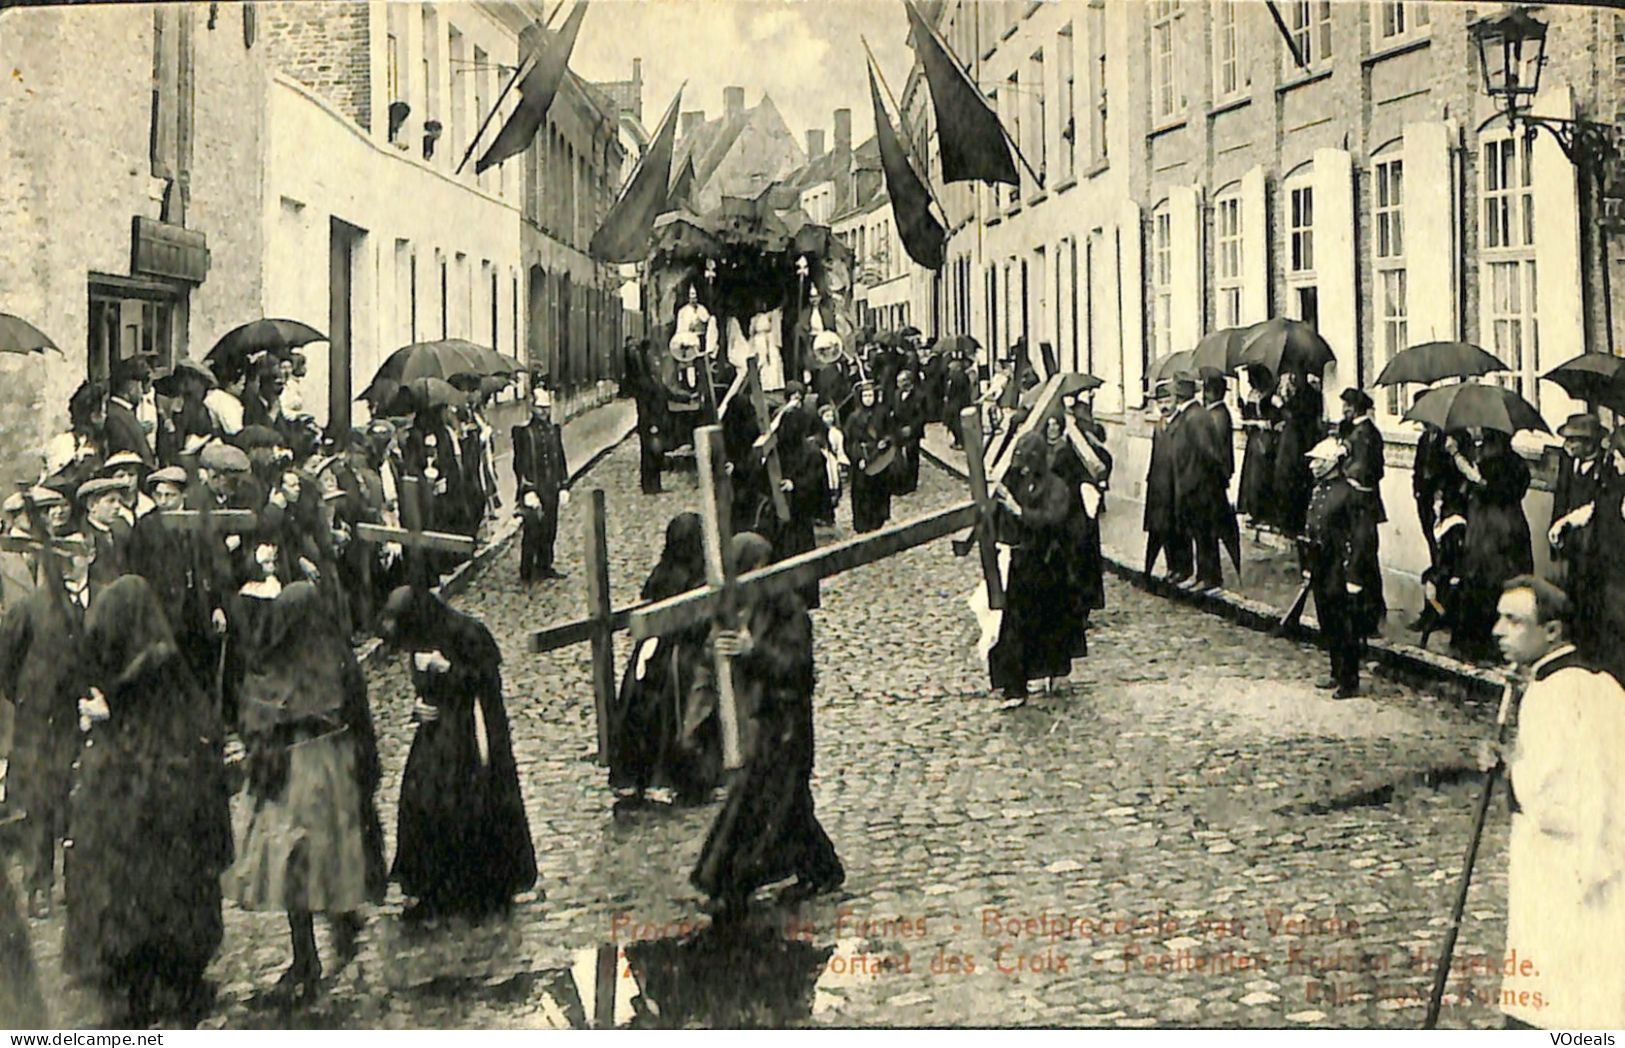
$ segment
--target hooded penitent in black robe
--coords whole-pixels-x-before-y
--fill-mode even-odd
[[[645,640],[634,650],[622,682],[615,711],[609,758],[610,786],[641,790],[651,786],[670,786],[684,800],[705,798],[721,779],[720,739],[715,716],[690,717],[692,687],[701,675],[710,623],[702,623],[671,635]],[[660,601],[705,584],[702,519],[696,513],[683,513],[669,522],[662,556],[641,590],[644,601]]]
[[[988,655],[991,685],[1015,697],[1026,694],[1028,681],[1069,676],[1072,658],[1083,646],[1084,621],[1072,613],[1057,614],[1055,609],[1076,609],[1078,605],[1073,585],[1076,534],[1072,527],[1076,491],[1068,492],[1066,482],[1048,469],[1045,441],[1038,433],[1028,433],[1016,441],[1008,487],[1023,511],[1019,519],[1002,507],[1000,529],[1013,540],[1006,590],[1006,602],[996,642]]]
[[[824,424],[808,410],[802,408],[785,412],[777,432],[777,451],[780,461],[781,477],[791,483],[791,489],[785,496],[789,511],[789,521],[780,521],[774,515],[772,539],[775,560],[782,560],[816,549],[815,525],[827,502],[827,480],[825,462],[817,446],[817,432]],[[798,591],[809,610],[820,607],[820,586],[816,579]]]
[[[196,683],[179,651],[152,587],[139,576],[124,576],[97,596],[86,618],[85,638],[95,684],[105,696],[109,719],[93,723],[80,754],[71,807],[73,846],[66,868],[68,905],[63,957],[66,970],[130,994],[132,1007],[141,1013],[160,984],[185,997],[192,994],[222,938],[221,875],[233,858],[229,795],[222,758],[223,726],[211,700]]]
[[[431,912],[490,913],[506,905],[514,895],[535,885],[537,872],[502,695],[501,654],[493,637],[478,620],[453,610],[429,591],[401,588],[390,596],[381,623],[387,640],[410,653],[438,651],[452,665],[443,672],[411,670],[418,700],[439,710],[438,719],[419,723],[407,760],[400,791],[397,851],[390,877]],[[476,710],[487,741],[487,758],[482,761],[478,747]]]
[[[786,593],[758,599],[747,610],[742,620],[753,642],[750,651],[734,660],[736,688],[742,715],[749,710],[750,727],[742,733],[749,741],[745,767],[707,836],[690,881],[708,897],[740,904],[757,888],[793,876],[809,887],[829,887],[841,882],[845,875],[831,841],[815,817],[810,781],[814,763],[813,714],[814,675],[811,620],[796,594]],[[770,544],[758,534],[736,535],[730,552],[740,574],[766,563],[771,554]]]
[[[1510,578],[1533,571],[1533,556],[1530,530],[1522,503],[1530,483],[1530,468],[1512,447],[1506,435],[1490,430],[1479,450],[1467,452],[1481,476],[1482,483],[1467,482],[1468,499],[1466,533],[1463,542],[1460,567],[1461,582],[1454,611],[1453,648],[1468,658],[1493,661],[1498,654],[1492,634],[1502,584]]]

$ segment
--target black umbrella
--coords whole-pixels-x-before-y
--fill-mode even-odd
[[[380,379],[408,382],[421,378],[448,380],[457,375],[483,376],[512,373],[520,367],[517,361],[502,356],[493,350],[462,339],[448,339],[410,344],[395,351],[379,367],[372,381],[376,387]]]
[[[1511,435],[1522,430],[1551,431],[1536,409],[1515,391],[1498,385],[1462,382],[1425,392],[1405,414],[1404,419],[1434,425],[1448,432],[1477,427],[1496,430]]]
[[[467,395],[442,379],[431,377],[420,377],[401,384],[391,399],[386,414],[393,416],[409,414],[439,406],[467,404]]]
[[[1616,412],[1625,413],[1625,358],[1598,352],[1585,352],[1553,369],[1541,377],[1559,386],[1570,396],[1593,405],[1605,406]]]
[[[13,315],[0,313],[0,353],[27,354],[51,350],[61,354],[61,350],[50,338],[29,322]]]
[[[248,360],[259,354],[269,354],[281,357],[287,356],[294,348],[314,342],[326,341],[327,336],[310,326],[299,321],[279,318],[267,318],[250,322],[233,329],[221,337],[204,358],[216,375],[232,375],[241,374]]]
[[[939,339],[935,345],[934,350],[941,354],[957,354],[974,356],[980,347],[978,342],[974,337],[967,335],[951,335]]]
[[[1332,349],[1310,324],[1279,316],[1252,327],[1240,363],[1261,365],[1278,377],[1287,370],[1318,376],[1335,358]]]
[[[1172,380],[1178,373],[1194,370],[1192,363],[1193,351],[1183,350],[1172,352],[1154,361],[1149,369],[1147,377],[1153,386],[1160,382]]]
[[[1375,380],[1375,385],[1384,386],[1412,383],[1428,385],[1449,378],[1465,378],[1509,370],[1501,360],[1474,344],[1455,341],[1433,341],[1408,348],[1395,354]]]
[[[1192,364],[1194,368],[1210,367],[1225,374],[1235,374],[1243,362],[1243,357],[1251,335],[1255,333],[1255,326],[1222,329],[1210,333],[1201,339],[1192,352]]]

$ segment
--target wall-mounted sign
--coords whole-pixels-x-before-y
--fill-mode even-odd
[[[193,283],[201,283],[206,279],[210,260],[206,237],[203,233],[136,215],[133,220],[131,274],[163,277]]]

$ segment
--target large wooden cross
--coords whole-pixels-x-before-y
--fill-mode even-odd
[[[430,531],[423,527],[428,491],[417,476],[401,477],[398,494],[399,512],[402,528],[362,522],[355,525],[356,540],[377,545],[396,544],[408,551],[409,563],[415,567],[411,573],[414,585],[429,586],[435,574],[426,556],[429,551],[452,552],[471,558],[477,547],[476,541],[468,535]]]
[[[615,609],[610,602],[602,492],[595,491],[587,535],[588,618],[563,623],[532,635],[531,653],[543,653],[589,640],[593,641],[593,676],[600,762],[607,761],[611,706],[615,698],[612,634],[625,629],[637,643],[709,621],[733,630],[740,601],[799,589],[816,580],[831,577],[936,540],[988,518],[989,526],[978,530],[990,607],[1000,608],[1005,603],[990,520],[997,506],[987,486],[985,470],[970,466],[971,500],[782,560],[735,578],[727,551],[730,544],[727,476],[720,428],[712,426],[697,430],[695,443],[701,484],[707,585],[659,602],[646,602]],[[739,709],[732,693],[732,666],[727,659],[718,659],[719,705],[725,765],[736,769],[743,761]],[[981,463],[983,452],[979,413],[973,406],[962,413],[964,442],[970,463]]]
[[[750,398],[760,434],[753,446],[764,458],[773,507],[780,522],[788,523],[790,517],[789,506],[783,488],[783,475],[777,447],[777,421],[782,415],[776,416],[771,412],[760,379],[759,360],[753,355],[748,361],[745,381],[747,394]]]

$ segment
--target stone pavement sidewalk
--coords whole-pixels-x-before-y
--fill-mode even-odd
[[[1225,588],[1215,594],[1193,594],[1160,584],[1153,588],[1165,595],[1192,602],[1258,627],[1282,619],[1302,584],[1296,551],[1286,539],[1244,527],[1241,540],[1242,562],[1240,573],[1224,553]],[[1419,636],[1405,628],[1421,609],[1404,604],[1396,595],[1412,595],[1417,591],[1413,581],[1399,586],[1390,578],[1384,590],[1390,605],[1381,637],[1371,641],[1371,655],[1403,672],[1453,680],[1469,690],[1487,691],[1501,686],[1493,668],[1467,663],[1438,652],[1446,644],[1443,635],[1431,639],[1427,650],[1418,646]],[[1108,493],[1100,520],[1103,552],[1111,569],[1137,582],[1143,577],[1146,537],[1142,526],[1143,502],[1114,492]],[[965,476],[965,451],[953,448],[945,426],[928,425],[921,452],[955,474]],[[1312,599],[1302,615],[1302,626],[1318,635],[1318,624]]]

